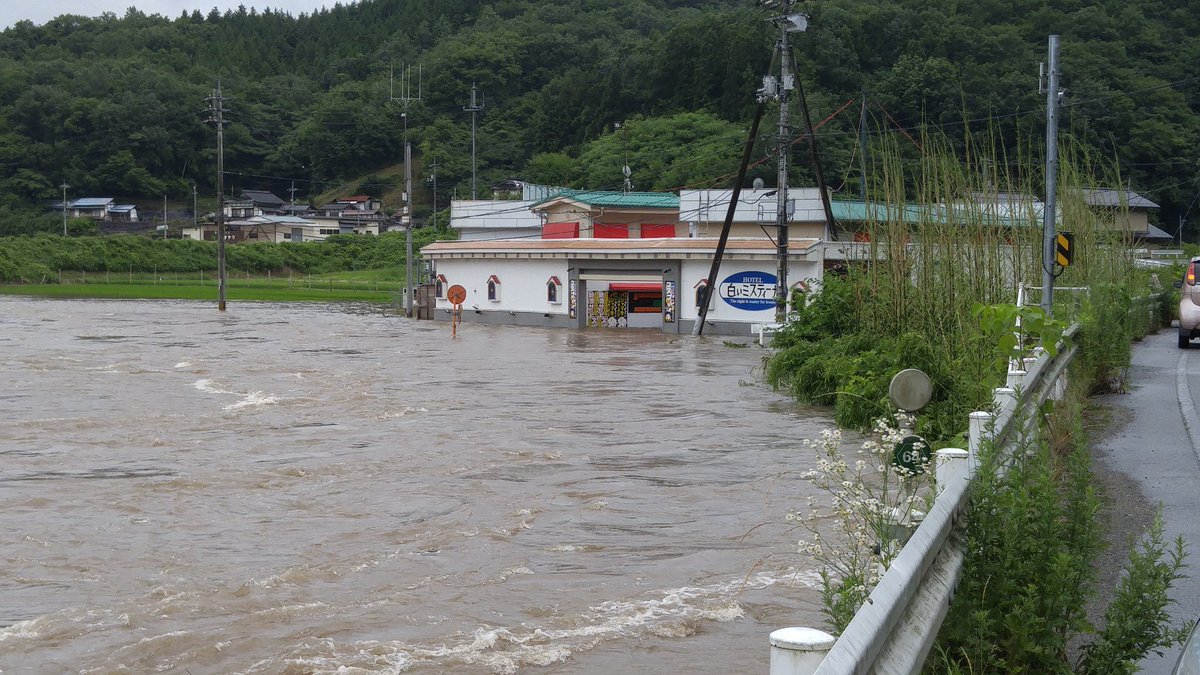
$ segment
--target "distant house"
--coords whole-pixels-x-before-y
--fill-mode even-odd
[[[114,198],[101,197],[97,198],[83,198],[67,201],[65,207],[68,216],[75,218],[88,218],[100,221],[117,222],[138,222],[138,215],[135,205],[118,205]],[[57,211],[61,211],[65,208],[63,202],[57,202],[51,206]]]
[[[114,205],[109,211],[109,218],[112,222],[133,223],[138,223],[138,217],[137,209],[135,205]]]
[[[1174,237],[1149,223],[1149,214],[1152,209],[1158,209],[1159,205],[1139,194],[1127,189],[1090,189],[1082,191],[1085,203],[1095,211],[1107,216],[1105,222],[1137,239],[1148,240],[1170,240]]]
[[[375,235],[386,229],[386,216],[382,211],[382,200],[365,195],[358,195],[338,199],[317,207],[303,215],[319,224],[325,230],[335,227],[344,233],[370,234]]]
[[[266,191],[244,190],[240,192],[239,196],[242,201],[251,201],[258,213],[254,215],[281,215],[283,207],[288,203],[272,193]]]
[[[261,210],[257,208],[253,202],[249,200],[235,199],[225,201],[223,210],[226,218],[246,218],[262,214]]]

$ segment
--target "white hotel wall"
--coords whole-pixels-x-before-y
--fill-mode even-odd
[[[477,307],[482,311],[506,311],[543,314],[547,313],[567,316],[568,308],[566,296],[568,291],[567,262],[562,260],[492,259],[488,260],[445,260],[437,262],[437,273],[446,276],[447,286],[462,285],[467,291],[467,298],[463,305],[465,311],[472,311]],[[562,283],[559,296],[560,303],[554,304],[547,302],[547,282],[551,276],[557,276]],[[487,297],[487,280],[494,273],[500,281],[500,301],[489,301]],[[439,298],[437,305],[438,310],[452,307],[448,301]]]
[[[438,261],[436,273],[446,276],[447,287],[461,284],[468,292],[463,307],[465,320],[491,323],[563,327],[575,327],[577,319],[568,318],[569,273],[567,260],[496,259],[452,260]],[[749,335],[754,324],[771,323],[775,320],[773,307],[757,311],[736,309],[720,297],[714,297],[707,319],[717,325],[706,328],[706,334]],[[689,333],[700,312],[695,304],[695,285],[708,274],[711,263],[703,260],[686,260],[682,266],[677,301],[678,322],[664,326],[667,331]],[[774,275],[777,270],[773,260],[749,261],[725,260],[718,274],[720,281],[741,272],[762,272]],[[809,281],[820,278],[822,262],[818,261],[793,261],[789,268],[789,280],[792,284],[801,280]],[[546,281],[554,275],[563,283],[557,304],[548,303],[546,296]],[[500,301],[487,300],[487,280],[492,273],[500,279]],[[436,320],[445,320],[451,307],[447,300],[438,299]],[[586,312],[586,298],[579,297],[578,312]]]
[[[695,302],[695,288],[699,281],[707,277],[712,261],[690,260],[683,263],[681,282],[681,290],[678,309],[680,318],[688,329],[699,318],[699,309]],[[754,324],[775,322],[775,313],[773,308],[756,311],[748,311],[736,308],[714,294],[706,321]],[[723,260],[718,273],[718,282],[740,272],[762,272],[775,276],[778,270],[774,261],[739,261]],[[811,285],[822,276],[822,261],[792,261],[788,267],[789,285],[793,285],[802,279]]]

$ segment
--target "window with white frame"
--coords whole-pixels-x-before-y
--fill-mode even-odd
[[[551,304],[561,304],[562,300],[562,286],[561,282],[557,276],[551,276],[547,282],[547,302]]]
[[[491,275],[488,280],[487,285],[487,297],[490,302],[500,302],[501,285],[500,281],[496,275]]]

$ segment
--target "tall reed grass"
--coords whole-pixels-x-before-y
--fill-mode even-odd
[[[868,217],[862,222],[841,224],[843,238],[861,242],[849,247],[842,279],[827,279],[825,286],[833,295],[797,309],[794,324],[780,334],[766,368],[770,380],[808,402],[835,404],[840,425],[862,427],[886,408],[886,383],[893,373],[905,367],[929,368],[935,385],[935,403],[922,415],[925,425],[945,439],[966,425],[966,413],[985,404],[1004,374],[995,368],[996,346],[983,338],[973,307],[1017,302],[1019,288],[1026,287],[1028,304],[1040,302],[1043,270],[1042,233],[1043,155],[1032,140],[1017,144],[1018,152],[1008,155],[995,135],[968,136],[958,141],[927,131],[909,148],[907,139],[884,136],[872,148],[867,189]],[[1075,257],[1072,266],[1056,270],[1056,288],[1132,288],[1142,281],[1132,262],[1127,205],[1105,210],[1088,205],[1088,191],[1123,187],[1118,166],[1068,139],[1060,149],[1057,229],[1074,233]],[[1088,304],[1087,291],[1055,292],[1053,314],[1069,322]]]

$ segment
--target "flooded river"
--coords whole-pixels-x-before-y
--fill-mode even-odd
[[[796,407],[757,378],[763,350],[653,332],[548,330],[466,324],[451,341],[448,324],[397,319],[378,307],[236,303],[222,316],[209,302],[51,301],[0,296],[0,673],[54,673],[613,672],[766,673],[770,629],[820,622],[813,572],[798,555],[783,516],[812,490],[802,480],[778,476],[805,464],[799,438],[814,436],[829,420]]]

